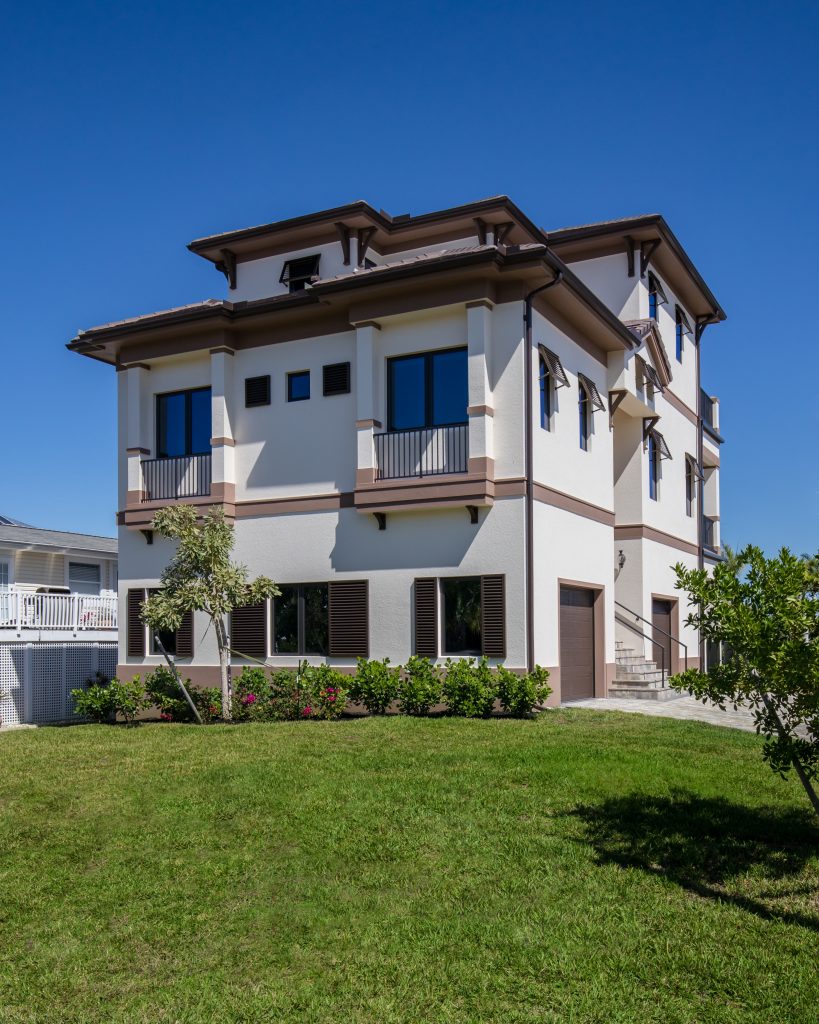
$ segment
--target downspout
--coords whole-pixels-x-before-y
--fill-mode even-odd
[[[697,510],[698,520],[697,526],[698,538],[698,570],[704,570],[704,457],[703,420],[701,374],[701,341],[705,328],[714,321],[709,318],[704,318],[696,320],[695,329],[697,420],[697,458],[700,477],[699,481]],[[700,633],[698,640],[699,665],[701,670],[705,664],[705,644]]]
[[[525,330],[524,347],[525,369],[525,400],[524,404],[525,426],[524,436],[525,445],[526,514],[525,535],[526,557],[526,653],[527,671],[531,672],[535,666],[534,643],[534,585],[533,522],[534,514],[533,473],[532,401],[532,320],[533,300],[536,295],[559,284],[563,278],[563,272],[558,270],[551,281],[529,292],[524,298],[524,322]]]

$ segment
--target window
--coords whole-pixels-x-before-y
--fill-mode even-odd
[[[157,458],[166,458],[211,453],[211,389],[207,387],[193,390],[157,395]]]
[[[540,406],[540,418],[541,426],[547,430],[551,430],[552,401],[553,389],[552,378],[547,364],[545,359],[541,354],[539,360]]]
[[[2,559],[4,560],[0,560],[0,591],[4,591],[9,589],[10,581],[10,572],[9,561]]]
[[[273,601],[273,654],[329,655],[329,619],[328,584],[320,584],[283,585],[279,587],[281,594]]]
[[[265,375],[245,379],[245,403],[246,407],[266,406],[270,404],[271,398],[271,380],[270,375]]]
[[[587,451],[589,448],[589,444],[591,432],[591,405],[589,393],[581,381],[578,386],[579,441],[581,449]]]
[[[301,258],[285,261],[279,283],[287,284],[290,294],[305,290],[305,285],[311,282],[313,278],[318,277],[320,254]]]
[[[649,480],[649,495],[651,500],[658,501],[658,494],[660,470],[660,457],[657,443],[653,432],[650,432],[648,438]]]
[[[468,391],[467,372],[467,348],[460,348],[390,359],[388,363],[388,430],[397,430],[460,424],[467,422]]]
[[[310,371],[300,371],[287,374],[287,398],[288,402],[292,402],[306,400],[310,398]]]
[[[69,590],[73,593],[89,595],[99,595],[101,587],[101,568],[99,564],[90,564],[74,562],[69,562],[68,575]]]
[[[654,320],[658,320],[659,304],[668,301],[663,289],[659,281],[653,274],[649,273],[648,278],[649,304],[649,317]]]
[[[176,644],[177,636],[176,631],[165,630],[159,631],[151,631],[151,652],[155,655],[162,655],[162,650],[157,642],[157,636],[162,646],[167,654],[173,657],[177,655]]]
[[[675,312],[676,328],[676,357],[679,362],[682,362],[685,335],[691,335],[693,332],[687,316],[681,307],[677,304]]]
[[[692,517],[695,498],[695,477],[692,465],[690,459],[686,459],[685,474],[685,491],[686,513],[687,517]]]
[[[684,337],[683,328],[678,317],[676,324],[675,332],[676,334],[676,357],[678,362],[682,362],[683,349],[684,345]]]
[[[481,620],[481,577],[468,577],[466,578],[445,578],[441,580],[444,621],[444,655],[480,655],[482,651]]]

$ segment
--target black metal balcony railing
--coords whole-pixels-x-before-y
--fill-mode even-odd
[[[702,388],[700,392],[701,400],[701,415],[704,423],[714,430],[713,409],[713,399]]]
[[[146,460],[142,462],[143,501],[168,499],[172,500],[210,495],[211,486],[211,453],[186,456]]]
[[[426,428],[397,430],[375,435],[376,472],[374,477],[379,480],[447,474],[466,473],[468,468],[468,423],[460,423]]]
[[[716,551],[715,540],[715,520],[703,515],[703,546],[709,550]]]

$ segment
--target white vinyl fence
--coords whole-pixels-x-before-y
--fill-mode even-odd
[[[4,724],[46,724],[59,722],[82,721],[75,715],[70,690],[84,687],[86,679],[99,671],[110,677],[115,676],[117,663],[117,642],[88,643],[78,642],[52,643],[21,643],[0,643],[0,718]]]

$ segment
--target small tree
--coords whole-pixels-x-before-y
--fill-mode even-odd
[[[207,614],[213,626],[219,653],[223,719],[231,717],[230,647],[226,618],[235,608],[257,603],[280,593],[274,582],[263,576],[249,582],[247,568],[230,560],[234,540],[233,527],[226,521],[221,507],[212,507],[200,521],[196,507],[182,504],[159,509],[153,520],[153,531],[164,537],[178,541],[177,551],[161,575],[161,589],[142,605],[142,617],[152,630],[175,631],[188,611],[199,611]]]
[[[703,639],[723,644],[724,656],[721,664],[709,666],[707,672],[691,669],[674,678],[676,687],[690,689],[698,699],[712,701],[720,707],[746,705],[752,709],[757,729],[766,739],[762,754],[773,770],[783,776],[793,767],[818,815],[819,799],[812,783],[819,773],[819,574],[816,561],[797,557],[784,548],[776,558],[767,559],[758,547],[748,545],[729,562],[716,565],[712,574],[676,565],[677,588],[688,592],[691,610],[686,623],[700,632]]]

